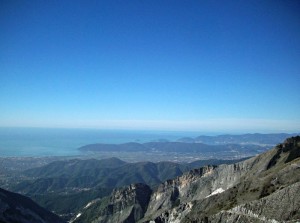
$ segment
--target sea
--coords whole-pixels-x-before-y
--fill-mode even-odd
[[[28,157],[32,156],[36,157],[45,156],[75,156],[82,155],[78,148],[85,145],[97,143],[119,144],[129,142],[136,142],[140,143],[166,140],[171,141],[175,141],[182,137],[196,137],[203,133],[195,132],[163,131],[148,131],[126,130],[110,130],[88,129],[37,128],[12,128],[2,127],[0,130],[0,157]]]

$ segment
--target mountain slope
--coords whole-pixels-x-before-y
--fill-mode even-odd
[[[24,180],[16,185],[10,187],[9,189],[24,194],[38,194],[68,191],[73,191],[82,188],[91,188],[95,187],[110,188],[114,188],[132,184],[133,183],[143,183],[152,186],[156,185],[165,181],[181,175],[188,170],[207,164],[234,163],[239,160],[208,160],[196,161],[192,163],[182,164],[170,162],[161,162],[155,163],[149,162],[127,163],[116,158],[109,158],[111,159],[97,160],[93,159],[85,160],[81,160],[77,159],[53,162],[44,166],[24,171],[23,174],[30,180]]]
[[[177,188],[179,192],[177,197],[180,201],[180,205],[170,211],[170,205],[175,205],[168,195],[163,202],[165,208],[156,208],[157,200],[157,194],[151,197],[146,215],[157,220],[163,220],[163,222],[170,222],[175,219],[184,222],[198,222],[205,221],[220,212],[233,208],[239,205],[258,200],[294,184],[300,181],[300,171],[299,167],[300,161],[299,156],[300,144],[300,137],[295,137],[285,141],[284,143],[269,151],[256,157],[250,159],[233,165],[223,165],[216,167],[207,168],[204,172],[187,179],[183,177],[179,178],[166,187],[165,186],[164,191]],[[212,196],[213,192],[222,192]],[[182,208],[186,211],[184,215],[182,213]],[[181,217],[176,216],[181,212]],[[273,218],[273,216],[267,216],[265,217]],[[283,204],[282,208],[287,209]]]
[[[190,169],[190,166],[169,162],[163,162],[155,163],[149,162],[127,163],[121,161],[117,163],[121,165],[103,165],[103,162],[107,164],[107,160],[69,160],[67,161],[59,161],[51,163],[42,167],[26,170],[23,174],[32,179],[23,181],[12,187],[12,190],[18,192],[25,194],[40,194],[52,192],[60,192],[64,191],[77,190],[81,188],[91,188],[95,187],[110,188],[120,187],[125,185],[129,185],[133,183],[143,183],[152,186],[156,185],[170,178],[173,178],[182,174]]]
[[[120,189],[114,190],[110,196],[99,201],[93,201],[87,205],[84,209],[84,213],[79,213],[76,217],[72,222],[83,223],[87,222],[100,223],[133,222],[137,221],[143,217],[147,207],[151,194],[151,190],[149,186],[142,184],[134,184]],[[97,216],[94,215],[94,212],[101,213]]]
[[[281,222],[285,221],[290,222],[299,220],[300,198],[298,191],[300,182],[300,136],[290,138],[273,149],[260,155],[238,163],[229,165],[209,166],[193,170],[183,175],[172,180],[168,180],[161,184],[152,192],[143,217],[137,218],[133,222],[191,222],[273,222],[277,221]],[[93,211],[89,211],[89,217],[95,219],[102,218],[103,213],[94,208]],[[129,208],[125,205],[120,208],[112,202],[109,204],[112,209],[118,207],[119,213]],[[286,210],[283,212],[277,212],[272,209]],[[97,205],[104,204],[101,199]],[[84,222],[84,216],[80,220]],[[114,221],[117,222],[127,222],[125,221]]]
[[[75,177],[86,176],[94,176],[98,169],[112,169],[120,167],[127,163],[117,158],[110,158],[101,160],[91,159],[85,160],[79,159],[75,159],[59,161],[56,161],[41,167],[29,169],[23,172],[27,176],[38,177],[40,178],[45,177],[49,178],[50,177],[57,177],[61,176],[66,177],[70,177],[77,176]]]
[[[208,221],[215,222],[219,222],[221,221],[242,223],[243,222],[279,222],[277,221],[284,222],[296,222],[293,220],[300,219],[300,214],[299,210],[300,206],[300,196],[297,196],[300,190],[300,182],[296,182],[298,183],[293,184],[275,192],[264,198],[244,203],[228,210],[224,210],[212,216],[208,217]]]
[[[4,190],[0,188],[0,222],[7,223],[55,223],[63,223],[64,221],[54,214],[46,210],[35,203],[30,199],[24,196]]]

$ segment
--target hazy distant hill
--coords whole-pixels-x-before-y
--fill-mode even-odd
[[[233,135],[229,135],[207,136],[199,136],[195,138],[186,137],[184,138],[179,139],[178,142],[195,143],[203,143],[212,145],[229,144],[243,144],[264,145],[273,145],[273,146],[281,142],[287,138],[290,137],[298,135],[296,134],[288,134],[284,133],[272,134],[260,134],[256,133],[254,134]]]
[[[113,188],[131,184],[132,183],[145,183],[149,185],[155,185],[169,179],[177,176],[190,169],[188,166],[176,163],[168,162],[163,162],[155,163],[149,162],[127,163],[116,158],[110,158],[112,159],[97,160],[93,159],[85,160],[79,160],[79,159],[64,161],[57,161],[41,167],[24,171],[23,174],[34,179],[32,180],[24,181],[14,187],[14,190],[24,193],[36,194],[52,191],[57,191],[75,188],[90,188],[96,186],[106,188]]]
[[[144,144],[136,143],[114,144],[90,144],[79,148],[80,151],[89,152],[147,152],[151,151],[168,152],[193,153],[221,152],[231,151],[234,150],[242,152],[255,152],[264,150],[267,148],[259,145],[250,145],[252,144],[246,145],[233,144],[219,145],[209,145],[201,143],[196,143],[174,142],[150,142],[148,143],[142,143]]]

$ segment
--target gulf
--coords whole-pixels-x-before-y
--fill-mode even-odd
[[[153,131],[119,130],[80,129],[45,128],[14,128],[2,127],[0,130],[0,156],[4,157],[43,156],[75,156],[81,154],[78,148],[85,145],[96,143],[107,143],[116,144],[130,142],[137,142],[141,143],[153,141],[164,140],[175,141],[181,137],[195,137],[199,133],[191,132]]]

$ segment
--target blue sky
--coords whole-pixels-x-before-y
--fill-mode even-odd
[[[75,128],[132,129],[209,131],[228,132],[293,132],[300,131],[300,1],[294,1],[122,1],[39,1],[0,0],[0,126],[55,127]]]

